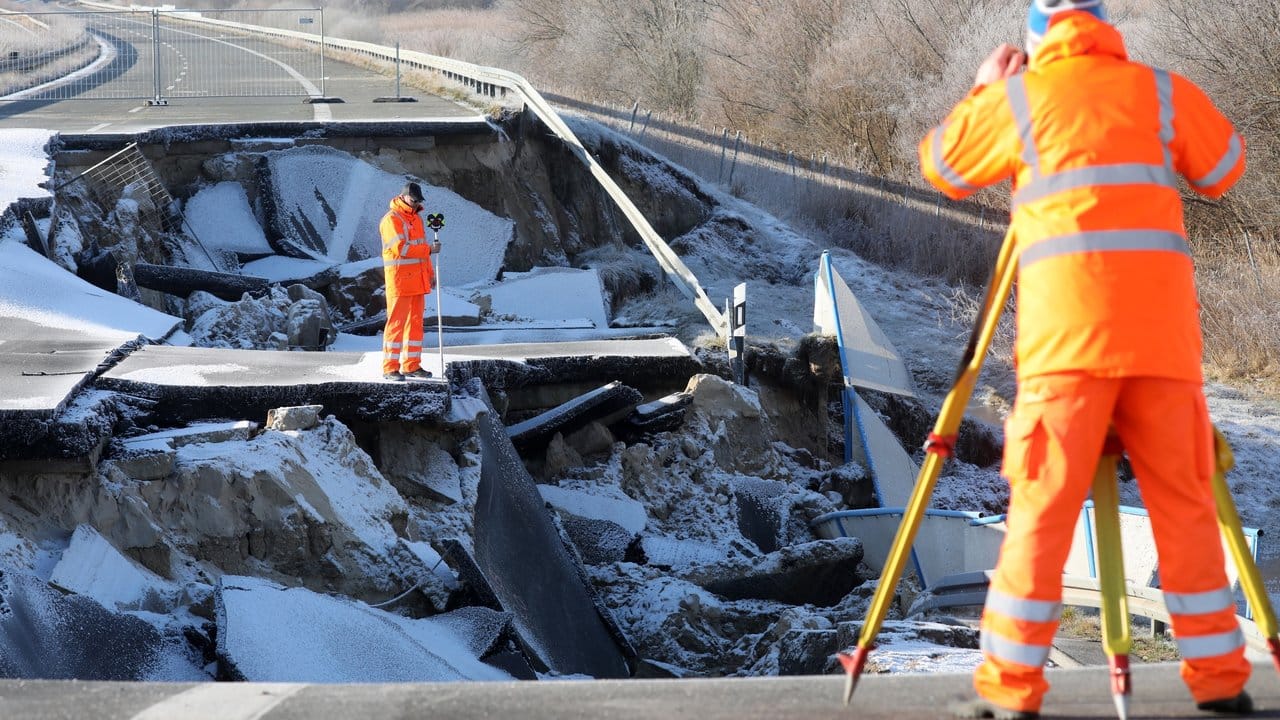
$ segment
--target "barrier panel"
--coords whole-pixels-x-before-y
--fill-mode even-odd
[[[994,569],[1004,534],[1004,515],[982,517],[977,513],[928,509],[918,532],[913,555],[914,566],[924,588],[930,588],[946,580]],[[859,537],[864,545],[864,562],[878,572],[882,569],[903,512],[901,506],[829,513],[812,520],[811,526],[819,537],[826,539],[838,537]],[[1148,514],[1144,508],[1120,506],[1121,533],[1126,583],[1134,587],[1158,589],[1158,562]],[[1098,579],[1096,526],[1093,501],[1087,501],[1079,513],[1064,576],[1094,580]],[[1237,614],[1252,620],[1253,613],[1239,586],[1239,573],[1224,542],[1228,579],[1237,597]],[[1255,562],[1258,556],[1262,531],[1244,527],[1246,541]]]
[[[0,100],[139,99],[162,105],[170,98],[279,96],[316,97],[324,94],[324,54],[302,42],[278,43],[249,28],[255,26],[272,28],[324,26],[322,9],[302,9],[189,11],[152,8],[110,9],[0,14]],[[31,28],[41,28],[34,38],[28,36]]]

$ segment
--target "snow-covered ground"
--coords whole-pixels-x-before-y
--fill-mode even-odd
[[[347,596],[399,593],[407,576],[419,583],[448,584],[430,545],[443,527],[463,535],[476,480],[473,450],[453,447],[447,463],[463,504],[449,508],[407,500],[364,452],[331,453],[331,438],[355,447],[348,431],[332,420],[319,429],[181,445],[158,433],[133,449],[169,458],[187,490],[169,496],[134,476],[106,474],[103,493],[165,510],[156,516],[118,511],[111,528],[77,525],[60,537],[24,536],[27,514],[0,515],[0,571],[19,570],[165,629],[208,601],[221,571],[222,610],[247,619],[237,630],[259,639],[241,651],[244,672],[257,679],[364,680],[370,676],[316,668],[276,672],[333,647],[329,636],[302,637],[309,617],[340,617],[375,628],[415,651],[425,648],[440,661],[427,669],[395,665],[387,679],[507,677],[475,661],[482,650],[468,634],[379,611]],[[782,638],[835,632],[859,619],[871,586],[864,582],[834,606],[797,605],[764,598],[726,599],[689,579],[696,569],[766,556],[744,534],[735,501],[752,482],[778,482],[790,488],[776,500],[785,518],[777,537],[784,546],[812,540],[802,520],[842,507],[841,469],[818,463],[782,440],[784,418],[770,418],[757,392],[705,382],[683,427],[636,443],[573,438],[567,461],[541,480],[541,492],[573,532],[611,533],[627,541],[596,548],[611,560],[590,565],[590,578],[640,653],[672,666],[738,674],[776,673],[785,661]],[[349,280],[376,268],[377,237],[370,230],[404,179],[332,150],[279,151],[278,191],[324,232],[305,260],[275,254],[240,184],[212,183],[187,201],[186,219],[212,255],[262,256],[243,265],[244,274],[295,281],[338,266]],[[448,216],[441,261],[446,314],[463,315],[484,306],[479,326],[450,328],[447,344],[603,337],[614,333],[598,269],[541,268],[497,279],[512,225],[447,190],[424,183],[430,208]],[[737,283],[749,282],[749,338],[790,349],[813,328],[813,277],[822,248],[770,215],[704,183],[698,191],[713,199],[712,219],[680,239],[685,260],[713,298],[728,298]],[[844,251],[832,250],[832,263],[902,356],[924,405],[934,413],[946,391],[972,322],[973,298],[938,282],[880,268]],[[162,337],[180,320],[88,286],[39,258],[13,229],[0,243],[0,314],[34,319],[44,324]],[[190,523],[190,532],[246,532],[257,521],[279,526],[278,540],[333,543],[326,570],[374,576],[394,557],[399,576],[382,578],[385,587],[346,587],[327,598],[317,584],[286,590],[292,558],[262,551],[234,567],[195,558],[206,549],[184,548],[177,554],[193,563],[174,578],[164,579],[115,547],[128,535],[169,539],[173,528],[145,527],[163,517]],[[1214,420],[1234,446],[1237,468],[1228,476],[1245,523],[1265,530],[1260,556],[1273,591],[1280,571],[1280,545],[1266,541],[1280,532],[1280,486],[1273,480],[1280,406],[1245,389],[1212,384],[1206,387]],[[878,672],[943,672],[973,668],[978,653],[928,642],[924,626],[890,625],[876,654]],[[47,132],[4,130],[0,205],[44,194]],[[614,314],[632,325],[670,328],[687,338],[707,335],[700,314],[666,283],[650,294],[621,299]],[[950,462],[940,480],[932,506],[956,511],[1001,505],[1006,492],[995,468]],[[1013,378],[1007,332],[991,355],[974,403],[978,416],[998,422],[1012,398]],[[625,172],[672,193],[685,191],[660,164],[627,161]],[[629,141],[582,120],[572,124],[587,145]],[[379,352],[381,338],[342,334],[332,350]],[[332,227],[315,200],[317,187],[333,188],[330,205],[340,219]],[[1122,502],[1141,505],[1132,482],[1122,484]],[[243,511],[244,529],[225,516],[228,507]],[[627,553],[634,540],[649,560],[643,564]],[[230,478],[260,485],[232,489]],[[466,226],[466,238],[449,236]]]

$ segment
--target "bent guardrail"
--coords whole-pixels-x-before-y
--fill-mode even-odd
[[[984,606],[990,579],[990,571],[975,571],[942,578],[929,590],[929,594],[921,598],[912,606],[911,611],[917,613],[929,610]],[[1126,594],[1130,614],[1150,619],[1168,625],[1171,620],[1160,589],[1126,582]],[[1102,608],[1101,582],[1095,578],[1064,574],[1062,603],[1068,606]],[[1260,653],[1268,653],[1267,639],[1249,617],[1237,614],[1237,618],[1249,648]]]

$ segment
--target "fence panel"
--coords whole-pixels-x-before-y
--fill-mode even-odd
[[[248,25],[323,33],[323,11],[315,9],[183,11],[153,9],[0,13],[0,101],[90,99],[143,99],[161,104],[169,98],[279,96],[318,96],[323,94],[324,56],[315,45],[267,38],[233,25]]]
[[[87,12],[6,13],[0,28],[0,100],[61,100],[73,98],[146,98],[151,96],[154,86],[151,68],[150,11]],[[36,28],[34,36],[27,31]]]
[[[284,10],[161,11],[157,15],[160,52],[160,93],[165,98],[213,97],[292,96],[305,97],[322,95],[323,84],[323,54],[305,43],[273,40],[234,25],[242,25],[322,32],[323,16],[321,9]]]

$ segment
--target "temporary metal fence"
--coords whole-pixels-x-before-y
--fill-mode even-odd
[[[200,11],[149,9],[6,13],[0,16],[0,101],[87,99],[138,99],[164,105],[171,98],[281,96],[320,97],[325,94],[323,41],[319,52],[312,44],[275,40],[244,26],[324,33],[322,8]]]
[[[137,143],[133,142],[55,188],[55,195],[61,195],[79,183],[84,193],[104,212],[111,212],[124,197],[132,198],[137,204],[139,221],[144,225],[168,233],[185,233],[191,236],[216,270],[222,269],[188,224],[179,206],[162,182],[150,161],[140,150]]]

